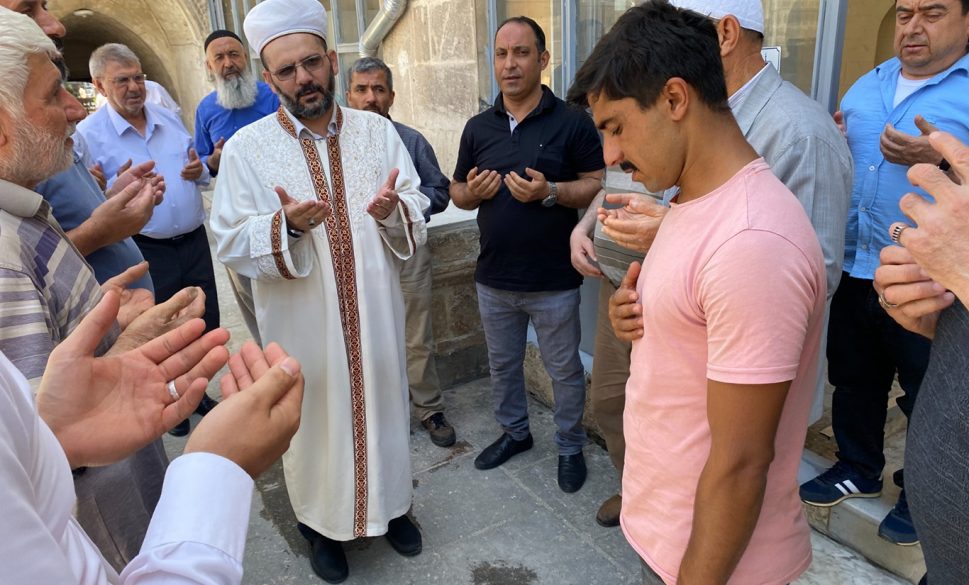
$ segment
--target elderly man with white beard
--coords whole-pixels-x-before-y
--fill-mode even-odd
[[[195,141],[199,155],[208,167],[213,178],[218,174],[222,148],[225,142],[241,128],[277,111],[279,107],[279,99],[266,83],[259,81],[249,68],[247,52],[240,39],[235,33],[227,30],[216,30],[209,35],[204,43],[205,63],[216,89],[201,101],[196,111],[195,122]],[[261,343],[253,305],[251,280],[226,267],[233,292],[249,331],[257,343]]]

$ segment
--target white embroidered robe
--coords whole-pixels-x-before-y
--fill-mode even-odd
[[[430,201],[418,190],[419,176],[391,121],[374,114],[347,109],[337,109],[338,135],[314,141],[305,130],[299,141],[289,113],[278,112],[241,129],[226,143],[211,213],[211,225],[220,261],[253,281],[253,296],[259,330],[263,343],[276,342],[301,362],[306,382],[301,426],[283,459],[289,496],[298,520],[331,539],[344,540],[386,533],[388,521],[405,513],[411,505],[412,487],[409,447],[409,405],[403,325],[404,310],[396,258],[406,259],[427,239],[423,213]],[[282,186],[293,199],[327,198],[334,212],[323,224],[298,238],[289,237],[275,186]],[[365,209],[394,168],[401,170],[395,186],[401,202],[387,219],[378,223]]]

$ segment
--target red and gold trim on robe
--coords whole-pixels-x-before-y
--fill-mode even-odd
[[[354,471],[354,516],[353,529],[355,537],[366,537],[368,497],[367,430],[359,307],[356,281],[355,259],[339,141],[339,133],[342,128],[343,116],[340,107],[336,106],[337,135],[327,135],[326,144],[333,190],[331,195],[315,140],[297,136],[295,127],[281,105],[277,113],[278,122],[290,136],[299,141],[311,176],[318,199],[329,204],[332,212],[324,221],[336,285],[349,369]]]
[[[291,280],[296,278],[288,269],[282,249],[282,225],[285,220],[283,217],[283,212],[281,209],[273,216],[271,226],[271,237],[272,255],[278,272],[284,279]]]

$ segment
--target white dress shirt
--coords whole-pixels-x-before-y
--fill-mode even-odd
[[[248,474],[227,459],[208,453],[196,453],[180,456],[168,468],[162,494],[139,555],[119,575],[107,564],[71,514],[75,504],[73,481],[66,457],[52,432],[36,413],[27,381],[6,358],[0,353],[0,499],[3,503],[0,523],[0,581],[6,583],[48,585],[83,584],[241,584],[243,559],[253,484]]]
[[[150,160],[156,161],[155,172],[164,176],[166,188],[163,202],[155,207],[152,217],[140,233],[151,238],[170,238],[191,232],[203,224],[205,216],[199,185],[207,185],[211,179],[206,165],[202,165],[202,175],[195,182],[182,179],[181,173],[189,158],[189,149],[194,147],[194,141],[178,116],[164,108],[146,102],[144,106],[147,120],[144,136],[110,106],[102,108],[78,124],[76,132],[82,136],[84,144],[83,162],[88,169],[99,162],[108,180],[108,185],[112,184],[121,165],[131,159],[134,165]]]

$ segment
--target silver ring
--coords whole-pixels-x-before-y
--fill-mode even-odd
[[[898,304],[889,303],[881,293],[878,296],[878,301],[881,306],[886,310],[898,308]]]
[[[897,223],[892,226],[890,232],[890,237],[893,242],[897,244],[901,245],[900,238],[905,229],[908,229],[910,226],[901,223]]]
[[[311,226],[315,226],[316,224],[315,220],[311,218],[311,219],[308,220],[308,225]]]
[[[167,383],[167,388],[169,393],[174,400],[177,401],[181,398],[175,386],[175,382],[176,381],[172,380]]]

